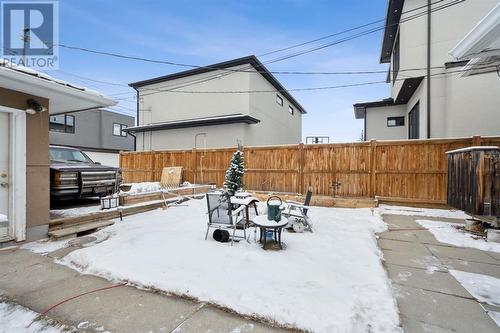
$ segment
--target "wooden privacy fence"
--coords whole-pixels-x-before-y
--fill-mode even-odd
[[[446,151],[474,145],[500,145],[500,137],[483,137],[475,136],[471,138],[391,141],[376,141],[334,144],[270,146],[262,147],[244,147],[245,169],[244,183],[247,189],[268,191],[304,193],[310,185],[316,195],[335,195],[349,197],[372,197],[376,196],[407,199],[414,199],[430,202],[442,203],[446,201],[447,175],[447,166]],[[223,149],[155,151],[139,152],[121,152],[120,164],[125,182],[159,181],[162,168],[168,166],[182,166],[184,170],[184,180],[194,183],[213,183],[222,186],[226,169],[236,148]],[[335,181],[341,184],[336,190],[333,185]]]

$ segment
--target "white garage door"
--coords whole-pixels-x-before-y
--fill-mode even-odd
[[[4,112],[0,112],[0,238],[7,236],[9,229],[9,222],[8,218],[9,214],[9,181],[10,177],[9,166],[9,144],[10,140],[9,121],[10,114]]]

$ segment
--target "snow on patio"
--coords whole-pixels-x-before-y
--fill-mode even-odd
[[[50,333],[75,332],[78,330],[59,324],[51,322],[53,321],[38,320],[34,321],[30,326],[30,324],[36,317],[38,314],[24,307],[6,302],[0,299],[0,333]]]
[[[415,216],[424,216],[428,217],[464,219],[470,218],[471,217],[461,210],[435,209],[415,207],[397,206],[387,205],[381,204],[378,209],[378,210],[381,215],[388,214],[398,215]]]
[[[282,325],[317,332],[400,332],[396,304],[385,272],[381,263],[381,253],[377,247],[375,232],[385,231],[386,225],[377,215],[372,216],[370,209],[311,208],[310,214],[314,224],[314,233],[284,233],[283,238],[287,249],[280,251],[264,251],[259,243],[253,243],[253,231],[249,231],[251,243],[241,241],[233,245],[214,242],[210,235],[208,240],[204,240],[207,218],[205,200],[191,200],[184,205],[164,210],[160,209],[128,217],[99,232],[111,236],[107,240],[94,246],[74,251],[64,258],[62,263],[81,271],[114,280],[128,281],[133,284],[195,298],[201,301],[214,303],[242,314],[262,318]]]
[[[500,252],[500,243],[494,242],[488,242],[482,238],[478,239],[475,235],[462,231],[459,227],[464,227],[464,224],[444,222],[445,221],[420,220],[415,221],[429,230],[439,242],[445,243],[461,247],[467,247],[474,248],[485,251]]]
[[[500,279],[486,275],[472,273],[455,270],[450,270],[450,272],[469,293],[480,302],[495,306],[500,308]],[[487,312],[494,321],[500,326],[500,312],[488,310]]]

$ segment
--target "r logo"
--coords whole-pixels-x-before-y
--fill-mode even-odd
[[[58,1],[1,1],[2,41],[2,49],[3,57],[14,63],[32,67],[45,67],[45,69],[55,69],[54,64],[57,60],[58,24],[57,17]]]

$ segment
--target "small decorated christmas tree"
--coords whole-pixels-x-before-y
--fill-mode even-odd
[[[229,197],[233,196],[239,190],[243,188],[244,163],[243,151],[237,150],[233,155],[229,169],[226,172],[225,178],[224,185],[227,189],[227,196]]]

